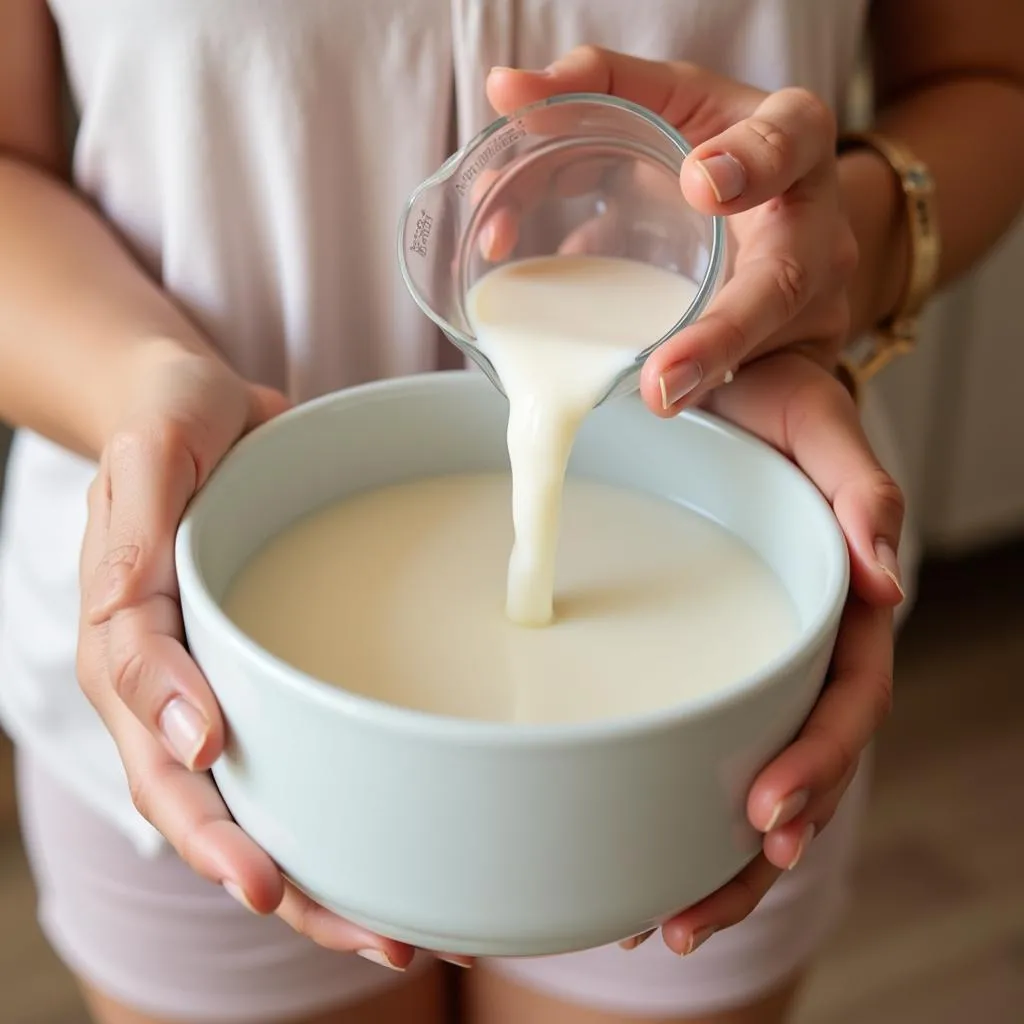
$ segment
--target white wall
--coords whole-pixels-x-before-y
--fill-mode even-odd
[[[919,351],[887,369],[879,385],[906,459],[911,495],[929,548],[952,553],[982,547],[1002,540],[1024,536],[1024,332],[1021,327],[1024,292],[1024,218],[974,275],[934,302],[926,317]]]

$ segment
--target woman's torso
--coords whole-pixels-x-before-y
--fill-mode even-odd
[[[79,119],[74,162],[74,181],[118,228],[142,264],[169,289],[244,375],[285,389],[296,401],[368,379],[431,370],[454,355],[407,296],[396,266],[395,234],[399,210],[412,188],[491,118],[482,86],[491,65],[541,66],[584,41],[653,58],[691,59],[769,90],[796,83],[813,89],[838,107],[843,102],[862,32],[866,0],[504,0],[140,0],[52,0]],[[74,683],[74,654],[77,612],[77,551],[84,526],[84,495],[93,467],[29,434],[22,434],[12,455],[0,558],[0,695],[6,723],[92,801],[112,811],[105,790],[124,787],[112,748]],[[131,827],[132,811],[124,798],[118,816]]]

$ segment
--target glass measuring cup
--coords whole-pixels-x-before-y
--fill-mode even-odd
[[[625,258],[644,262],[688,276],[698,285],[694,299],[660,338],[652,338],[597,402],[636,389],[644,361],[658,346],[699,317],[719,285],[725,261],[725,232],[722,218],[704,215],[688,205],[679,188],[679,171],[690,148],[680,134],[663,119],[640,106],[607,95],[578,93],[558,96],[524,108],[491,124],[412,192],[399,224],[399,261],[404,280],[417,304],[464,354],[471,358],[501,392],[502,384],[490,360],[479,350],[467,312],[467,295],[477,280],[504,262],[566,253]]]

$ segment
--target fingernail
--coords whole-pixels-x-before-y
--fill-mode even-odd
[[[359,956],[371,962],[398,972],[403,972],[405,968],[397,966],[388,956],[383,950],[370,948],[357,951]]]
[[[473,966],[473,962],[471,958],[461,957],[453,955],[449,955],[435,954],[436,958],[441,961],[467,970]]]
[[[619,943],[620,948],[627,951],[635,949],[641,945],[654,934],[654,930],[652,929],[621,941]]]
[[[809,824],[805,828],[795,854],[793,858],[786,868],[790,871],[795,869],[800,862],[807,848],[813,840],[815,833],[815,825]]]
[[[256,914],[258,913],[249,901],[244,891],[235,882],[228,880],[223,880],[222,885],[223,889],[235,900],[250,912]]]
[[[484,225],[480,232],[479,239],[479,248],[482,257],[487,260],[491,259],[495,241],[496,233],[496,228],[492,220]]]
[[[699,387],[703,379],[703,371],[699,362],[685,361],[669,367],[660,375],[659,380],[663,409],[667,411],[679,401]]]
[[[718,930],[713,926],[707,926],[692,933],[682,955],[687,956],[691,954],[711,937]]]
[[[554,73],[556,66],[553,64],[548,67],[541,69],[516,68],[505,66],[493,66],[490,70],[489,74],[506,72],[509,72],[539,76],[548,76]]]
[[[892,546],[885,539],[879,539],[874,547],[879,570],[893,582],[899,593],[901,600],[905,599],[906,595],[902,583],[898,558]]]
[[[208,734],[208,724],[203,715],[183,698],[175,697],[165,707],[159,718],[159,728],[171,749],[182,764],[191,770],[206,741]]]
[[[810,793],[806,790],[800,790],[792,793],[778,802],[775,806],[770,817],[769,821],[763,831],[767,833],[778,827],[786,824],[794,819],[807,805]]]
[[[702,172],[712,189],[719,203],[727,203],[739,197],[744,190],[746,183],[745,171],[741,163],[729,154],[723,153],[700,160],[695,165]]]

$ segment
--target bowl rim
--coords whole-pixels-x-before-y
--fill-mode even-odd
[[[305,673],[268,652],[235,625],[211,594],[195,553],[206,502],[216,493],[216,480],[229,464],[244,456],[272,433],[288,430],[332,407],[395,399],[424,387],[452,391],[476,387],[494,390],[483,375],[468,369],[417,374],[361,384],[305,402],[266,422],[241,439],[222,460],[186,509],[175,538],[175,561],[181,601],[190,605],[195,616],[245,663],[286,690],[329,711],[383,731],[439,741],[507,747],[576,745],[620,740],[672,730],[714,714],[775,685],[816,656],[838,627],[850,585],[849,553],[844,535],[829,503],[813,483],[788,459],[761,439],[705,411],[685,410],[677,417],[696,422],[702,429],[727,436],[732,443],[756,450],[757,457],[773,461],[816,507],[821,523],[822,544],[829,558],[824,597],[818,611],[779,654],[755,671],[710,692],[689,697],[671,705],[630,716],[563,723],[514,723],[463,718],[402,707],[349,691]]]

